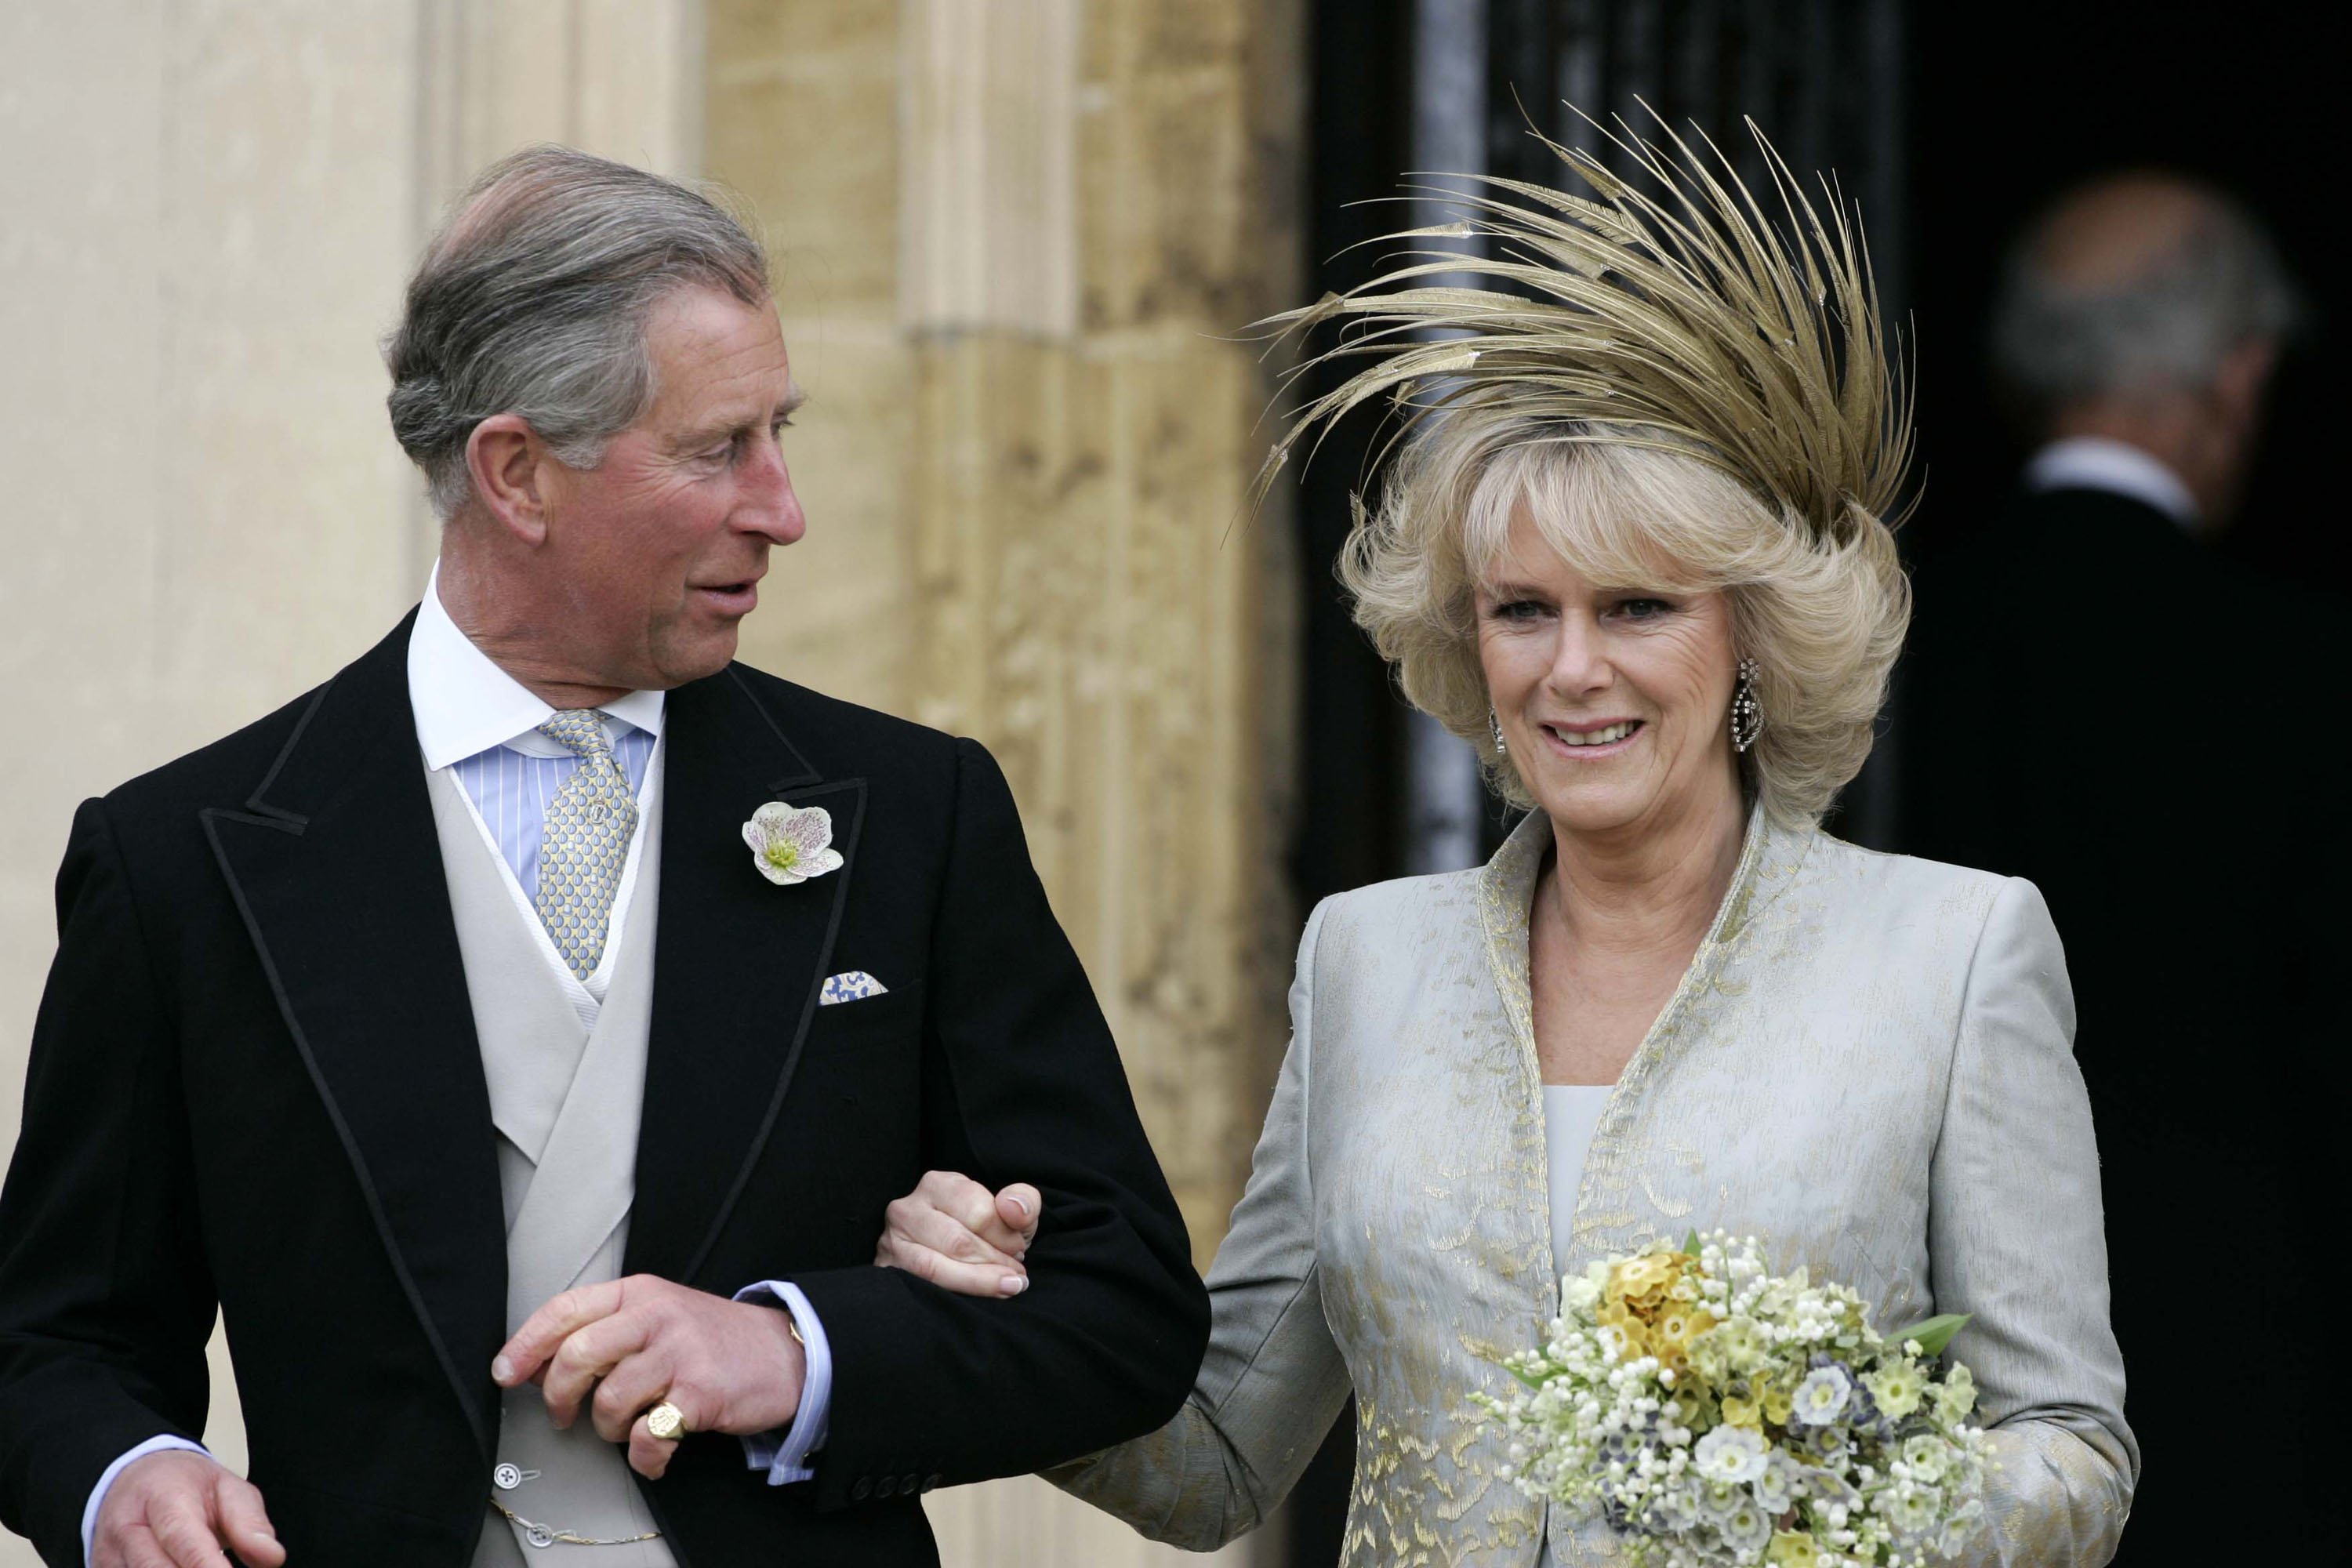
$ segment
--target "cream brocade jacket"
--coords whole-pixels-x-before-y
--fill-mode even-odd
[[[1290,1000],[1294,1033],[1246,1188],[1212,1270],[1213,1338],[1191,1402],[1162,1430],[1054,1472],[1053,1480],[1156,1539],[1207,1551],[1258,1525],[1294,1484],[1352,1389],[1358,1400],[1357,1461],[1343,1563],[1536,1565],[1548,1531],[1562,1565],[1622,1561],[1604,1524],[1569,1528],[1496,1476],[1506,1454],[1467,1396],[1508,1390],[1496,1357],[1536,1343],[1558,1307],[1558,1279],[1594,1258],[1714,1227],[1760,1237],[1776,1273],[1802,1263],[1874,1300],[1882,1330],[1940,1311],[1976,1313],[1952,1351],[1973,1368],[1999,1458],[1971,1563],[2099,1565],[2112,1555],[2133,1494],[2139,1456],[2123,1416],[2124,1373],[2108,1321],[2101,1200],[2089,1106],[2071,1050],[2074,1015],[2058,934],[2031,883],[1864,849],[1752,818],[1732,886],[1706,939],[1611,1095],[1581,1175],[1569,1258],[1552,1257],[1545,1119],[1531,1017],[1527,921],[1549,826],[1538,813],[1480,870],[1387,882],[1328,899],[1307,923]]]

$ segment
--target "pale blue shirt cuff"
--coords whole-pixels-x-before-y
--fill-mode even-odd
[[[95,1525],[106,1495],[121,1472],[135,1461],[153,1453],[177,1449],[210,1455],[202,1445],[175,1436],[159,1435],[136,1446],[114,1460],[101,1475],[89,1497],[82,1518],[81,1531],[85,1568],[92,1562]]]
[[[799,1288],[786,1281],[770,1280],[751,1284],[736,1293],[735,1300],[779,1308],[789,1312],[799,1331],[804,1349],[805,1373],[798,1413],[788,1426],[740,1438],[749,1468],[766,1471],[772,1487],[814,1479],[810,1458],[824,1444],[828,1429],[833,1367],[828,1341],[814,1308]]]

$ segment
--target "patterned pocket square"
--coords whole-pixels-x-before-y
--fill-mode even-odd
[[[869,974],[860,971],[851,971],[830,977],[824,982],[819,1005],[830,1005],[855,1001],[887,994],[887,988]]]

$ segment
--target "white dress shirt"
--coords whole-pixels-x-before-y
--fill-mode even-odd
[[[436,564],[418,611],[407,654],[408,686],[424,765],[427,773],[454,770],[478,826],[509,873],[520,910],[535,930],[541,930],[534,902],[547,805],[582,760],[537,729],[557,711],[488,658],[455,624],[438,598]],[[813,1307],[798,1288],[785,1281],[761,1280],[747,1285],[734,1298],[788,1311],[804,1344],[806,1367],[799,1414],[788,1429],[740,1438],[750,1468],[765,1471],[772,1486],[811,1479],[810,1457],[822,1444],[828,1426],[832,1373],[829,1342]],[[641,803],[656,771],[666,693],[639,689],[600,707],[616,759]],[[596,971],[583,982],[573,974],[548,941],[544,953],[585,1023],[593,1026],[615,965],[638,868],[634,841],[608,920],[608,938]],[[128,1450],[110,1466],[93,1488],[81,1520],[85,1563],[91,1562],[97,1517],[108,1490],[129,1464],[169,1448],[209,1452],[184,1438],[161,1434]]]
[[[2179,477],[2156,458],[2125,442],[2096,437],[2075,437],[2051,442],[2033,454],[2024,471],[2024,487],[2036,493],[2066,489],[2088,489],[2123,496],[2156,509],[2183,529],[2193,529],[2199,521],[2199,510],[2193,496]]]

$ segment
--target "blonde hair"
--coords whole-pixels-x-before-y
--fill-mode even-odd
[[[1675,451],[1616,443],[1468,403],[1451,409],[1401,454],[1377,511],[1360,517],[1339,562],[1357,620],[1396,670],[1407,699],[1476,747],[1491,784],[1509,802],[1531,807],[1536,801],[1493,738],[1476,634],[1474,593],[1504,555],[1513,515],[1522,505],[1548,544],[1579,574],[1596,584],[1727,595],[1738,652],[1756,659],[1764,728],[1743,759],[1745,780],[1769,818],[1790,827],[1815,824],[1865,759],[1909,616],[1910,594],[1889,528],[1873,517],[1840,537],[1793,527],[1715,467]]]
[[[1520,502],[1569,565],[1597,583],[1727,594],[1738,653],[1758,660],[1764,731],[1746,758],[1748,782],[1770,817],[1788,826],[1815,823],[1865,759],[1910,610],[1889,519],[1910,454],[1909,397],[1888,359],[1865,249],[1839,201],[1825,222],[1752,122],[1789,233],[1778,231],[1718,151],[1706,164],[1669,128],[1663,147],[1631,134],[1611,138],[1662,197],[1645,195],[1582,150],[1551,147],[1598,201],[1516,181],[1480,178],[1454,198],[1465,218],[1391,237],[1486,237],[1487,254],[1429,251],[1360,288],[1272,320],[1283,333],[1344,320],[1353,330],[1302,367],[1369,358],[1343,384],[1306,405],[1260,472],[1265,486],[1303,436],[1375,399],[1392,400],[1406,426],[1376,510],[1361,506],[1339,565],[1359,620],[1396,668],[1408,699],[1480,749],[1498,789],[1519,805],[1533,802],[1491,737],[1472,605],[1478,574],[1493,564]],[[1451,287],[1446,274],[1492,279],[1496,288]]]

